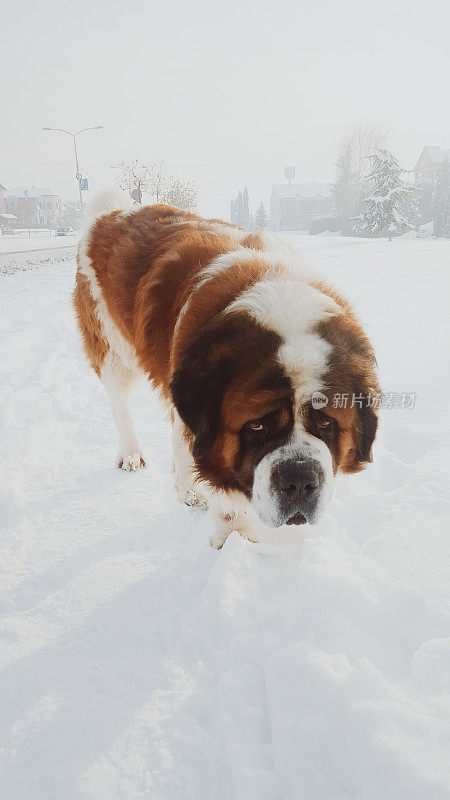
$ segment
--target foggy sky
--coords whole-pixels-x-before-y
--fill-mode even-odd
[[[333,180],[337,138],[354,124],[362,121],[386,123],[390,130],[390,145],[406,168],[412,168],[423,145],[450,146],[449,70],[450,18],[447,2],[330,0],[269,2],[199,0],[119,3],[114,0],[67,4],[53,0],[38,3],[27,0],[15,8],[3,6],[1,16],[1,79],[0,182],[11,188],[20,184],[48,186],[66,198],[76,197],[71,140],[61,134],[41,132],[44,125],[74,130],[103,123],[105,130],[84,134],[79,140],[80,160],[93,190],[112,184],[111,166],[135,152],[145,161],[161,157],[177,177],[194,179],[200,192],[200,213],[229,217],[229,201],[242,186],[248,185],[252,205],[268,200],[272,182],[282,182],[283,166],[295,163],[298,181]]]

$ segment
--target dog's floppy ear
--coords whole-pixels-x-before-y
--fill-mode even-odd
[[[172,376],[170,387],[173,402],[181,418],[194,434],[193,456],[197,459],[202,459],[212,447],[218,432],[221,416],[222,399],[232,376],[233,350],[228,321],[221,318],[204,328],[185,350],[179,369]]]
[[[365,464],[372,462],[372,446],[375,438],[378,425],[378,419],[377,415],[372,407],[364,405],[362,408],[358,408],[355,415],[355,427],[353,433],[354,446],[350,452],[348,461],[345,470],[347,472],[357,472],[363,469]]]
[[[173,402],[181,418],[194,434],[193,456],[198,461],[204,459],[215,443],[221,423],[223,398],[233,379],[240,377],[244,379],[248,377],[249,371],[263,363],[266,358],[274,354],[280,345],[281,339],[275,332],[267,330],[245,313],[234,312],[220,314],[200,330],[197,335],[185,349],[180,363],[171,380],[170,387]],[[285,385],[288,380],[281,368],[277,368],[276,379]]]
[[[364,407],[358,410],[359,424],[358,439],[356,451],[357,457],[360,462],[365,463],[372,462],[372,447],[375,437],[378,425],[378,418],[372,407]]]

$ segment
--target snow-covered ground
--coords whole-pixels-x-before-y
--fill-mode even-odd
[[[19,270],[28,270],[54,262],[73,260],[79,236],[76,232],[70,235],[62,237],[53,236],[40,231],[34,232],[31,236],[25,235],[5,235],[0,237],[0,274],[4,273],[11,274]]]
[[[112,468],[117,444],[105,393],[82,357],[70,303],[75,263],[66,262],[1,277],[0,423],[2,448],[0,566],[1,570],[0,797],[6,800],[437,800],[448,798],[450,789],[450,698],[449,519],[444,490],[448,476],[448,337],[447,308],[450,245],[441,241],[377,241],[295,236],[290,239],[354,301],[377,350],[383,390],[417,394],[416,409],[384,409],[373,464],[363,474],[343,480],[320,527],[275,531],[256,546],[233,534],[219,553],[208,546],[208,515],[177,505],[171,483],[168,427],[156,399],[145,386],[136,397],[135,409],[150,465],[130,475]]]
[[[64,246],[75,246],[78,239],[78,234],[74,232],[72,235],[62,236],[51,235],[50,232],[39,233],[35,232],[29,236],[25,233],[20,235],[6,235],[0,236],[0,253],[13,253],[29,251],[38,251],[44,249],[60,248]]]

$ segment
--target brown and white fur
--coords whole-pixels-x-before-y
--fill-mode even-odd
[[[129,396],[138,378],[147,378],[157,387],[170,410],[173,427],[173,456],[176,488],[187,504],[206,502],[214,519],[213,543],[220,547],[233,529],[254,541],[257,517],[270,526],[317,521],[331,493],[332,479],[337,472],[357,472],[371,459],[371,447],[378,423],[373,406],[333,408],[332,398],[335,393],[363,395],[367,399],[378,391],[374,354],[348,303],[318,278],[294,249],[267,233],[249,233],[221,221],[209,220],[163,205],[128,208],[122,194],[113,191],[101,195],[79,246],[74,303],[87,357],[106,388],[119,437],[118,466],[129,471],[145,466],[146,461],[129,406]],[[330,400],[322,412],[313,409],[310,397],[319,390]]]

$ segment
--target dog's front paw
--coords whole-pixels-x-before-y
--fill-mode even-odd
[[[204,496],[195,485],[192,476],[190,475],[179,474],[175,480],[175,489],[179,502],[190,507],[196,507],[205,510],[209,507]]]
[[[125,471],[136,471],[140,468],[146,466],[146,462],[145,458],[142,453],[136,452],[129,455],[124,456],[119,453],[117,460],[117,467]]]
[[[203,495],[193,488],[186,490],[179,490],[177,491],[179,501],[190,507],[196,507],[205,510],[208,508],[207,502]]]
[[[257,543],[257,537],[250,524],[246,514],[245,513],[225,513],[220,515],[216,522],[214,533],[210,536],[210,546],[216,549],[221,549],[229,535],[233,532],[237,532],[241,537],[253,543]]]

